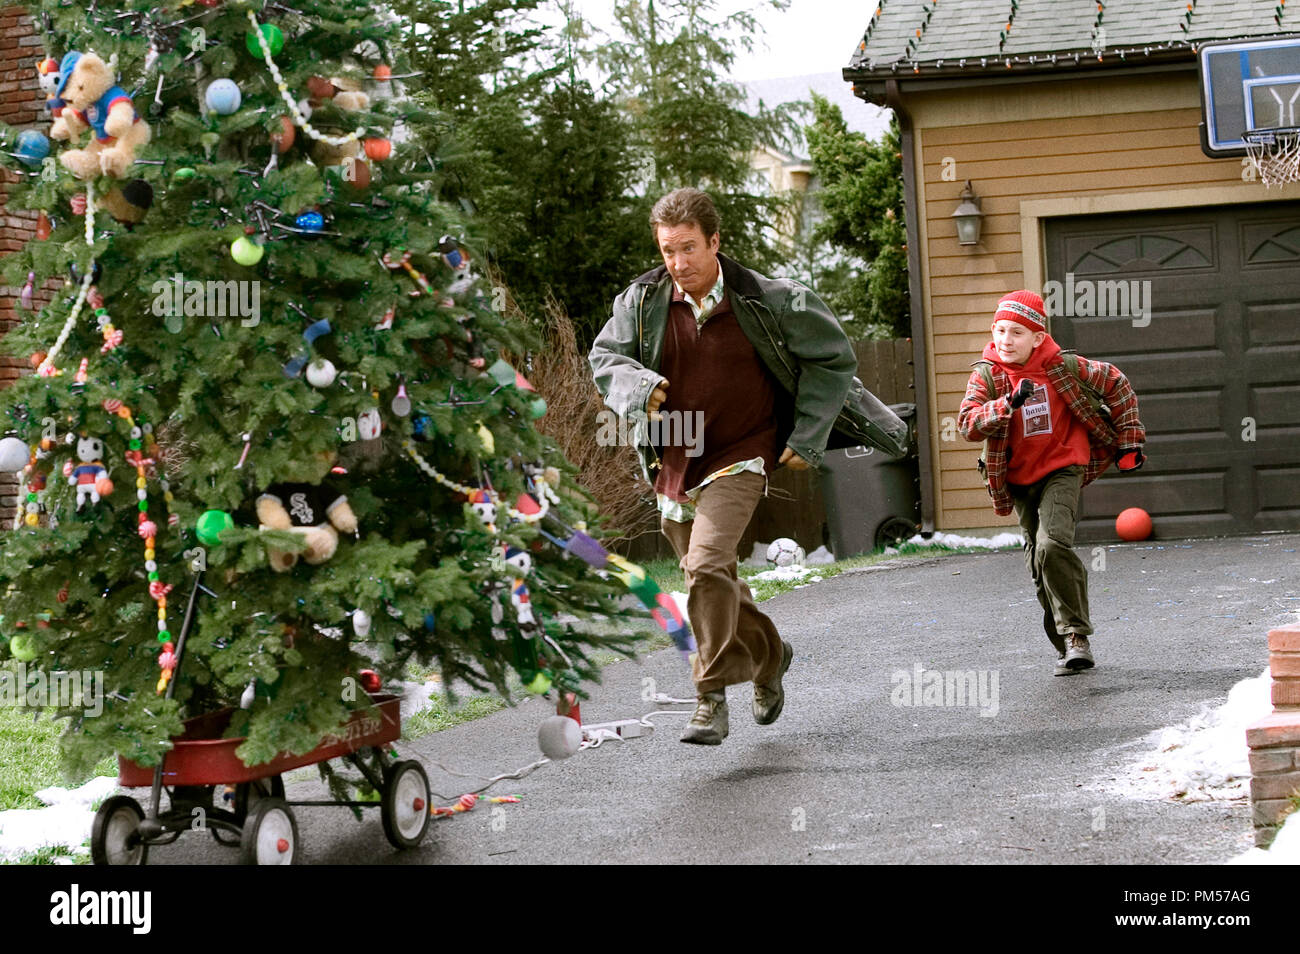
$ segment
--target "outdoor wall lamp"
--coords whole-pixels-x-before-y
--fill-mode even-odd
[[[967,180],[961,196],[961,202],[952,215],[955,221],[959,244],[965,246],[977,245],[979,243],[983,214],[980,207],[980,201],[973,191],[971,181]]]

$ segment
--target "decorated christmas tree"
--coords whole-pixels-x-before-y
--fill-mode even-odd
[[[504,692],[576,691],[596,674],[592,646],[632,651],[629,635],[598,636],[582,622],[594,613],[625,616],[612,575],[631,587],[680,638],[681,618],[636,567],[606,553],[584,530],[594,518],[587,496],[562,477],[568,466],[533,428],[546,403],[526,380],[529,326],[501,314],[506,292],[482,280],[474,221],[438,199],[439,161],[416,145],[418,128],[440,121],[408,102],[396,22],[359,0],[102,2],[89,6],[42,0],[28,6],[44,31],[39,70],[51,113],[48,129],[2,129],[4,166],[20,174],[10,205],[40,212],[36,238],[2,261],[4,282],[34,290],[62,281],[47,307],[20,309],[21,325],[2,340],[5,353],[30,358],[33,371],[0,395],[0,469],[20,473],[20,505],[0,537],[1,653],[36,671],[103,671],[105,700],[98,718],[72,708],[64,748],[71,768],[114,752],[155,765],[186,717],[225,705],[240,707],[228,733],[248,736],[239,754],[249,765],[313,745],[367,699],[354,686],[397,677],[409,660],[440,667],[446,681]],[[194,620],[178,645],[190,605]]]

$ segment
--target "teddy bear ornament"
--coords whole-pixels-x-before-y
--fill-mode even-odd
[[[116,82],[108,65],[96,53],[71,51],[63,57],[58,69],[59,81],[54,93],[63,108],[49,131],[51,139],[77,141],[88,128],[93,133],[86,147],[64,151],[60,157],[61,163],[79,179],[90,179],[101,174],[116,178],[122,178],[134,163],[136,149],[150,141],[151,130],[136,111],[131,98]]]

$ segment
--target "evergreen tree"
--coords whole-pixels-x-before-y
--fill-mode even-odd
[[[836,312],[853,315],[857,323],[845,326],[857,332],[864,322],[882,332],[881,336],[906,337],[911,334],[900,136],[896,118],[880,142],[872,142],[860,133],[849,131],[839,108],[824,97],[813,94],[813,123],[805,129],[814,175],[821,184],[817,194],[824,216],[815,229],[814,241],[828,241],[833,248],[853,257],[857,262],[839,261],[819,272],[814,283]]]
[[[631,119],[643,161],[640,178],[643,192],[650,202],[676,187],[693,186],[710,192],[720,212],[726,252],[753,268],[770,272],[778,267],[783,253],[775,230],[771,225],[783,211],[783,199],[754,190],[749,159],[759,145],[788,146],[791,108],[745,110],[745,90],[728,75],[738,51],[751,49],[763,31],[754,13],[748,10],[719,16],[715,0],[617,0],[613,11],[622,35],[597,48],[596,61],[607,76],[606,86]],[[773,9],[786,10],[789,0],[765,0]]]
[[[39,366],[3,395],[5,466],[26,464],[17,526],[0,538],[0,577],[7,653],[41,670],[103,670],[107,697],[100,719],[73,710],[64,750],[73,769],[113,752],[153,765],[186,716],[245,699],[229,731],[249,736],[239,753],[248,764],[311,747],[355,706],[348,681],[370,665],[391,678],[411,659],[439,665],[446,679],[507,693],[510,672],[534,690],[574,690],[597,674],[588,652],[597,643],[630,653],[630,637],[598,637],[560,616],[617,612],[611,585],[542,539],[594,519],[587,495],[540,469],[568,466],[532,426],[544,405],[498,354],[522,354],[537,343],[523,324],[502,319],[499,293],[473,274],[481,254],[463,210],[439,200],[447,181],[420,144],[438,115],[405,98],[390,76],[411,73],[397,24],[360,0],[305,0],[288,6],[118,0],[85,7],[38,0],[47,56],[88,68],[97,53],[140,114],[115,143],[135,149],[107,176],[99,152],[66,118],[90,69],[72,73],[54,130],[72,137],[42,163],[40,135],[2,128],[4,164],[22,174],[10,202],[42,212],[52,225],[2,263],[5,283],[67,277],[66,291],[4,338],[3,348]],[[178,676],[169,667],[197,564],[214,596],[201,596]],[[111,92],[104,103],[120,115],[121,96]],[[556,516],[536,523],[538,504]]]

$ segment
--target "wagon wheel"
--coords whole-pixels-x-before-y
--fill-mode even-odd
[[[128,796],[114,796],[104,802],[96,814],[93,822],[91,840],[92,861],[97,865],[144,865],[147,860],[148,846],[139,839],[140,824],[144,817],[144,811],[134,799]]]
[[[400,850],[415,847],[423,840],[430,822],[430,791],[427,776],[419,762],[410,760],[398,763],[385,772],[385,782],[381,805],[381,816],[385,834],[392,845]]]
[[[257,801],[244,824],[241,841],[241,863],[255,865],[290,865],[296,861],[298,837],[296,821],[289,807],[282,799],[275,797],[266,797]]]
[[[234,796],[234,801],[231,809],[242,824],[247,818],[251,809],[259,799],[269,797],[284,798],[285,792],[282,776],[277,775],[271,777],[238,784]],[[241,838],[229,834],[216,827],[210,827],[213,837],[220,845],[238,847]]]

